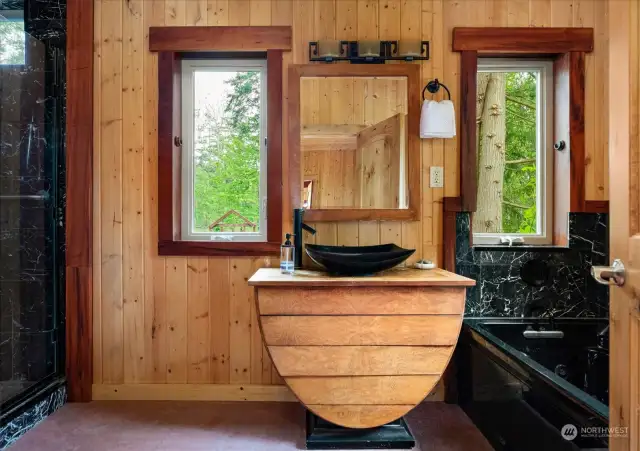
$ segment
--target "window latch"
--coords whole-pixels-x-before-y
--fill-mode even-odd
[[[524,240],[522,237],[518,237],[502,236],[504,237],[500,237],[500,244],[508,244],[509,247],[512,247],[515,243],[515,245],[519,245],[524,244]]]

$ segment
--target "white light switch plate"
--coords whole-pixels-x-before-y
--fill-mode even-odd
[[[430,188],[443,188],[444,184],[444,174],[443,167],[439,167],[432,166],[430,169]]]

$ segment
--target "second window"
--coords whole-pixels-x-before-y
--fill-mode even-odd
[[[499,244],[514,240],[532,244],[550,244],[552,240],[552,186],[553,80],[553,67],[551,61],[502,59],[480,59],[478,63],[477,88],[477,177],[478,181],[477,210],[473,216],[474,244]]]

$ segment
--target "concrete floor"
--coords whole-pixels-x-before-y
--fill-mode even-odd
[[[11,447],[10,451],[182,451],[290,451],[304,448],[304,409],[298,403],[164,402],[94,402],[86,404],[67,404],[25,435]],[[415,451],[492,451],[492,447],[458,406],[435,402],[425,402],[410,413],[407,420],[418,444]]]

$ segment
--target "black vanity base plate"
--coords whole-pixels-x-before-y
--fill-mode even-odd
[[[309,411],[306,411],[306,448],[310,450],[355,449],[412,449],[415,445],[415,440],[408,428],[403,418],[379,427],[367,429],[355,429],[339,426],[322,419]]]

